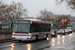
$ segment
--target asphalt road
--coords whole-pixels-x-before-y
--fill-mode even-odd
[[[10,42],[0,43],[0,50],[75,50],[75,33],[69,33],[71,34],[63,35],[59,35],[56,37],[52,37],[51,39],[43,40],[34,41],[28,42],[22,42],[14,41]]]

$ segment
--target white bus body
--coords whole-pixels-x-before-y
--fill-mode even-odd
[[[50,23],[43,22],[39,21],[25,20],[20,19],[22,20],[17,19],[15,21],[14,19],[14,24],[13,28],[12,37],[13,40],[26,41],[24,40],[28,41],[31,40],[35,40],[49,37],[51,36],[50,33],[51,27]]]

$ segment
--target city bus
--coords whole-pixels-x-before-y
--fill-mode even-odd
[[[51,35],[50,36],[51,24],[50,23],[39,21],[30,20],[22,19],[15,19],[13,22],[13,26],[12,39],[14,40],[18,40],[19,42],[24,41],[36,40],[45,38],[49,38]]]

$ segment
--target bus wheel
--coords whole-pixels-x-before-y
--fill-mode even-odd
[[[22,42],[22,40],[19,40],[19,42]]]
[[[46,39],[48,36],[48,34],[46,34]]]
[[[45,40],[48,38],[48,34],[46,34],[46,36]]]
[[[36,40],[38,40],[38,35],[36,35]]]

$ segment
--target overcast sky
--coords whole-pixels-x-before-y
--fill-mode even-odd
[[[17,2],[15,3],[20,2],[24,5],[28,12],[28,16],[31,17],[37,17],[35,16],[39,15],[40,10],[42,10],[46,8],[47,10],[53,12],[55,14],[71,14],[71,15],[75,16],[74,14],[75,14],[75,13],[73,13],[70,9],[68,9],[65,3],[64,3],[60,5],[61,4],[57,5],[56,4],[55,0],[0,0],[1,2],[9,4],[7,3],[9,3],[10,5],[11,1]]]

